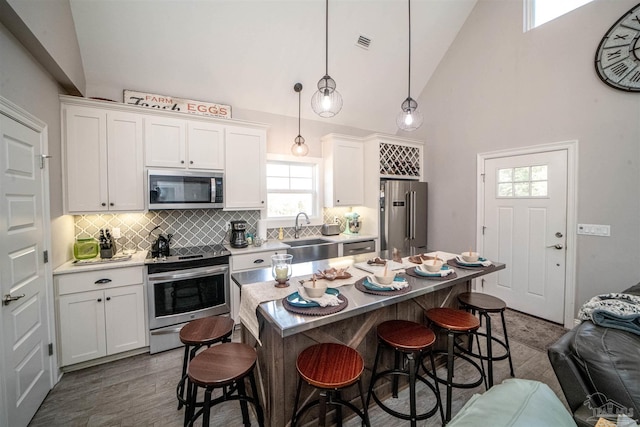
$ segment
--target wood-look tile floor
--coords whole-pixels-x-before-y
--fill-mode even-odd
[[[176,349],[153,355],[145,354],[65,374],[62,379],[51,391],[32,420],[29,426],[182,426],[184,410],[177,411],[176,387],[181,371],[183,349]],[[549,385],[566,406],[565,400],[545,352],[511,340],[511,348],[516,377],[541,381]],[[238,402],[232,401],[216,407],[210,425],[232,427],[243,425]],[[409,425],[408,421],[400,420],[391,416],[372,403],[370,410],[372,426],[392,427]],[[484,392],[484,386],[471,389],[453,389],[452,415],[455,415],[473,394]],[[505,359],[494,364],[494,376],[496,385],[510,377],[508,363]],[[408,399],[402,391],[398,399],[388,399],[384,402],[402,412]],[[463,363],[456,368],[456,381],[472,375]],[[419,422],[418,426],[441,426],[440,416],[436,415],[428,420]],[[420,386],[418,394],[428,396],[421,402],[427,407],[430,394],[425,392],[426,387]],[[353,418],[345,422],[344,426],[360,426],[359,420]],[[439,367],[438,374],[446,377],[445,370]],[[257,424],[252,415],[252,426]],[[440,387],[441,392],[444,398],[444,387]]]

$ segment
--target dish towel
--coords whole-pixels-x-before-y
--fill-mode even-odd
[[[609,294],[604,294],[594,297],[583,305],[578,314],[579,319],[584,320],[592,320],[595,325],[623,330],[640,335],[640,297],[631,294],[611,293]]]
[[[367,280],[371,283],[379,287],[384,288],[390,288],[396,290],[402,289],[408,286],[409,285],[407,281],[403,279],[401,280],[395,280],[391,283],[387,285],[378,283],[372,276],[367,276]]]
[[[423,270],[420,267],[422,266],[417,266],[416,268],[417,274],[427,276],[437,276],[444,277],[455,272],[453,268],[443,269],[442,268],[439,272],[435,272],[435,273]]]
[[[321,307],[332,306],[336,306],[342,303],[342,302],[337,295],[330,294],[325,292],[323,296],[319,298],[313,298],[308,296],[304,287],[299,285],[298,290],[299,295],[304,299],[308,301],[312,301],[318,303]]]
[[[492,261],[488,260],[473,262],[469,262],[463,260],[461,256],[457,256],[456,258],[461,264],[466,265],[480,266],[487,267],[492,265]]]

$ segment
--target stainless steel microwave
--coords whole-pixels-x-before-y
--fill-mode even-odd
[[[184,209],[224,208],[223,192],[223,173],[217,172],[170,170],[148,170],[148,202],[147,206],[149,210]]]

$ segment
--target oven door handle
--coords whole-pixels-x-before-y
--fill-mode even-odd
[[[197,272],[190,272],[178,273],[166,275],[159,276],[151,275],[148,278],[149,282],[160,282],[185,279],[203,277],[208,276],[214,274],[224,273],[228,271],[228,267],[224,266],[204,270]]]

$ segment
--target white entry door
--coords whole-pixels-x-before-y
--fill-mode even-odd
[[[0,377],[4,394],[4,414],[0,415],[0,422],[7,421],[9,426],[26,426],[46,396],[51,386],[48,346],[49,340],[49,315],[47,307],[47,284],[43,256],[45,238],[43,218],[44,177],[40,165],[42,150],[40,133],[0,113],[0,289],[3,302],[0,306],[2,329],[0,334],[3,360]]]
[[[564,323],[565,291],[567,209],[567,150],[560,150],[539,153],[486,159],[484,163],[484,223],[483,248],[484,254],[488,259],[497,260],[506,264],[506,269],[484,278],[483,291],[503,299],[510,308],[559,323]]]

